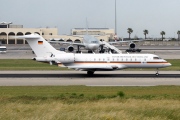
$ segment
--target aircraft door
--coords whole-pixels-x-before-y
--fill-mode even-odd
[[[110,57],[107,57],[107,63],[110,63]]]

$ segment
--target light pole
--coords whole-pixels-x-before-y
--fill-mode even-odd
[[[117,34],[117,21],[116,18],[117,20],[116,15],[116,0],[115,1],[115,34]]]

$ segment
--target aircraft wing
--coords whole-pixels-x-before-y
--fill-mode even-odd
[[[136,42],[145,41],[143,40],[125,40],[127,41],[121,40],[123,41],[117,41],[107,42],[110,44],[123,43],[127,43]]]
[[[84,47],[86,46],[82,43],[78,43],[70,42],[56,41],[49,41],[49,43],[53,43],[64,44],[75,45],[83,47]]]
[[[136,42],[145,41],[143,40],[130,40],[126,41],[118,41],[121,42]]]
[[[84,47],[86,46],[82,43],[71,43],[71,45],[75,45],[83,47]]]
[[[112,67],[84,67],[75,66],[71,67],[68,67],[69,69],[73,69],[79,71],[99,71],[97,70],[106,71],[112,71],[113,70]]]
[[[95,71],[100,70],[104,70],[104,71],[108,70],[109,71],[117,69],[123,69],[127,67],[124,65],[92,65],[78,66],[80,65],[76,66],[72,65],[74,66],[68,66],[68,68],[72,69],[85,71],[92,70],[97,70]]]

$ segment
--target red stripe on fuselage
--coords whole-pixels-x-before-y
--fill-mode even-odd
[[[95,62],[91,61],[83,61],[85,62],[81,61],[75,61],[74,64],[168,64],[168,62],[112,62],[98,61],[93,61]]]

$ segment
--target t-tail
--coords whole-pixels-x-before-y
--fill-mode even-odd
[[[88,35],[88,22],[86,17],[86,35]]]
[[[29,34],[31,35],[18,36],[18,38],[25,39],[28,43],[37,57],[35,58],[34,59],[38,61],[48,61],[46,62],[52,61],[49,59],[52,59],[52,56],[58,53],[62,53],[62,52],[57,50],[52,46],[41,36],[37,34]]]

